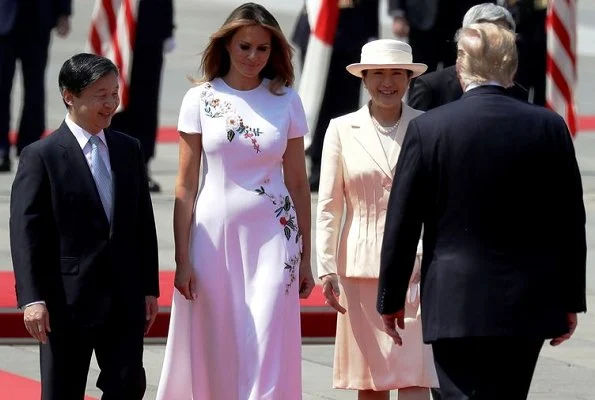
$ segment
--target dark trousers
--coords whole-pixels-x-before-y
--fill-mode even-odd
[[[18,129],[17,148],[17,154],[27,145],[39,139],[45,130],[45,73],[48,55],[48,49],[50,42],[50,29],[30,22],[38,20],[33,13],[40,11],[33,7],[19,7],[13,29],[5,35],[0,35],[0,152],[2,156],[6,155],[9,148],[10,113],[11,109],[10,101],[17,59],[20,63],[23,81],[23,104],[22,113]]]
[[[525,20],[521,22],[517,31],[518,39],[517,45],[518,49],[519,64],[516,77],[516,81],[522,86],[527,89],[533,89],[533,103],[541,106],[545,106],[546,88],[546,73],[547,65],[546,61],[547,47],[547,42],[545,25],[546,17],[546,10],[537,10],[526,16]]]
[[[361,79],[344,72],[345,66],[359,61],[359,54],[353,54],[336,51],[333,51],[330,62],[329,72],[317,122],[313,134],[312,141],[309,152],[311,159],[311,176],[310,180],[317,185],[319,179],[323,145],[325,134],[331,119],[357,110],[359,106],[361,83]]]
[[[111,316],[106,323],[93,327],[82,327],[69,323],[57,323],[53,321],[48,343],[40,345],[42,400],[83,400],[91,357],[94,349],[99,367],[101,371],[96,386],[103,391],[102,400],[142,400],[146,387],[146,375],[142,364],[143,344],[144,316],[140,315],[136,320],[121,316]]]
[[[140,43],[135,44],[133,63],[130,76],[129,103],[123,111],[116,114],[112,120],[111,128],[137,138],[141,143],[146,164],[155,154],[158,125],[160,86],[163,60],[162,43]]]
[[[527,397],[536,364],[544,339],[531,338],[485,337],[478,338],[443,339],[432,343],[435,364],[440,386],[440,394],[443,400],[523,400]]]

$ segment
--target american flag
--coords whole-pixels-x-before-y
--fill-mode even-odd
[[[574,100],[574,93],[577,80],[576,55],[576,0],[549,0],[546,23],[547,39],[547,62],[546,85],[546,106],[563,116],[573,137],[577,134],[577,118]]]
[[[96,0],[92,16],[87,48],[90,52],[110,59],[118,67],[120,74],[119,78],[120,92],[120,109],[124,109],[128,103],[129,74],[132,62],[133,48],[135,36],[137,0]]]
[[[339,2],[335,0],[307,0],[306,5],[311,32],[299,85],[299,94],[302,99],[310,131],[305,138],[305,147],[308,148],[311,143],[312,131],[316,125],[327,79],[333,45],[339,14]]]

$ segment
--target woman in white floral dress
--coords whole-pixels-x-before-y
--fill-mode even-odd
[[[299,317],[299,297],[307,297],[314,286],[310,263],[310,195],[306,176],[303,137],[308,128],[299,95],[290,87],[293,81],[291,50],[274,17],[260,5],[247,3],[234,10],[219,31],[212,35],[202,59],[203,82],[189,90],[183,100],[179,117],[180,145],[180,167],[176,184],[174,219],[176,266],[175,290],[167,347],[157,398],[161,400],[301,400],[301,341]],[[199,180],[200,161],[204,171]]]

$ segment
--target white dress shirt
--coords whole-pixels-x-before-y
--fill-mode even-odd
[[[92,161],[91,156],[92,145],[89,141],[92,135],[86,131],[72,120],[68,113],[65,118],[65,122],[79,144],[90,169]],[[109,152],[104,132],[102,129],[97,135],[101,140],[102,145],[99,146],[99,152],[111,178],[111,166],[109,158]],[[32,302],[22,307],[24,309],[35,304],[45,304],[45,301],[41,300],[39,301]]]
[[[465,89],[465,92],[469,92],[468,91],[478,87],[485,86],[495,86],[504,87],[504,85],[499,82],[495,81],[488,81],[484,83],[471,82]]]
[[[82,150],[88,165],[91,169],[91,151],[92,147],[89,141],[92,135],[86,131],[81,127],[71,120],[69,114],[65,118],[65,122],[70,130],[73,134],[78,142]],[[102,144],[99,148],[100,155],[111,177],[111,166],[109,156],[109,152],[104,132],[102,129],[97,135],[101,140]]]

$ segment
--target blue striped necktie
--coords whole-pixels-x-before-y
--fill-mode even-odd
[[[112,184],[111,177],[104,162],[103,161],[100,155],[99,147],[101,143],[101,139],[96,136],[92,136],[89,140],[91,144],[91,170],[104,210],[109,221],[111,222],[112,210]]]

